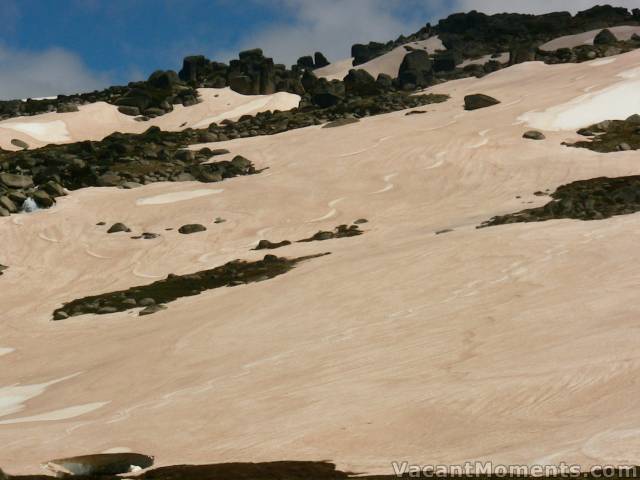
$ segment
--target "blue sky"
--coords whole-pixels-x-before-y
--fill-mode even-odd
[[[290,64],[299,56],[321,50],[332,60],[348,57],[352,43],[374,40],[384,41],[413,32],[429,21],[434,21],[452,12],[476,9],[492,13],[503,11],[535,12],[583,9],[600,2],[588,0],[189,0],[0,0],[0,98],[34,97],[83,91],[145,78],[156,69],[180,69],[182,56],[200,53],[221,61],[228,61],[242,49],[260,46],[278,62]],[[637,5],[637,0],[617,0],[612,3],[629,7]]]

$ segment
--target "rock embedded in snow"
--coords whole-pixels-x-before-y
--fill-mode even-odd
[[[69,475],[74,476],[93,476],[95,477],[124,474],[132,471],[132,467],[144,468],[148,468],[152,466],[154,462],[154,457],[135,453],[113,453],[111,454],[100,454],[72,457],[52,460],[46,463],[45,467],[56,475],[65,476]]]
[[[272,242],[268,240],[262,239],[264,240],[260,240],[258,244],[254,249],[255,250],[275,249],[290,245],[291,245],[291,241],[286,240],[279,242]]]
[[[528,131],[523,134],[523,138],[533,140],[543,140],[546,138],[544,134],[543,133],[539,131],[531,130],[532,131]]]
[[[200,224],[188,224],[180,227],[178,231],[179,231],[179,233],[187,235],[190,234],[202,232],[207,230],[205,226]]]
[[[108,234],[124,232],[131,232],[131,230],[124,224],[120,222],[116,222],[118,223],[113,224],[107,231]]]
[[[487,95],[481,94],[472,94],[464,97],[465,105],[465,110],[469,111],[474,110],[490,107],[500,103],[500,101],[494,98]]]
[[[25,142],[19,139],[12,139],[11,142],[11,144],[15,146],[24,150],[27,150],[29,147],[29,145]]]
[[[406,89],[411,89],[427,87],[432,83],[433,77],[433,64],[428,53],[422,50],[418,50],[407,53],[404,58],[400,66],[398,74],[398,81],[401,88]]]

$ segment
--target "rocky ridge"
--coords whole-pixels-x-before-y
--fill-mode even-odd
[[[557,219],[600,220],[619,215],[633,214],[640,211],[640,175],[611,178],[605,177],[577,181],[559,187],[551,196],[553,200],[541,207],[529,209],[514,213],[495,217],[482,224],[478,228],[517,223],[539,222]]]
[[[53,320],[63,320],[72,316],[87,314],[101,315],[141,308],[139,315],[148,315],[166,308],[164,305],[183,297],[198,295],[207,290],[224,287],[231,287],[268,280],[287,272],[303,261],[326,255],[320,254],[290,259],[267,254],[262,260],[251,262],[236,260],[215,268],[184,275],[171,274],[164,279],[151,284],[79,299],[67,303],[53,312]]]

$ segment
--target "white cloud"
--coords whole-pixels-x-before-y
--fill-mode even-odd
[[[10,49],[0,45],[0,99],[9,99],[52,96],[59,94],[78,93],[103,88],[109,84],[107,76],[92,73],[77,56],[70,52],[59,48],[53,48],[37,52],[31,51]]]
[[[312,54],[316,51],[322,51],[331,61],[349,57],[351,45],[358,42],[381,41],[386,42],[403,33],[409,33],[416,30],[427,21],[417,14],[415,20],[408,22],[402,20],[393,14],[395,7],[402,6],[402,0],[277,0],[277,7],[286,9],[292,16],[292,22],[274,25],[245,37],[239,47],[241,49],[261,47],[267,56],[273,56],[276,62],[292,64],[301,56]],[[236,56],[237,51],[230,55],[226,52],[216,57],[226,60]]]

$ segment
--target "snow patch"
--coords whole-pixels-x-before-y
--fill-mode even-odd
[[[599,91],[580,96],[566,103],[548,109],[542,112],[528,112],[517,118],[533,128],[552,131],[569,130],[574,130],[606,120],[623,120],[640,111],[640,80],[628,80]],[[633,78],[631,70],[620,75],[628,75],[622,78]],[[639,75],[640,69],[636,69]]]
[[[0,421],[0,425],[5,425],[23,423],[27,423],[49,421],[56,421],[68,419],[83,415],[96,410],[106,405],[111,402],[95,402],[87,404],[74,406],[35,415],[26,417],[21,417]]]
[[[10,129],[16,131],[26,134],[39,141],[46,142],[63,142],[71,140],[66,124],[60,120],[49,122],[43,122],[39,123],[35,122],[28,122],[6,123],[2,125],[2,128]]]
[[[214,194],[218,194],[223,192],[223,189],[203,189],[197,190],[176,192],[141,198],[136,201],[137,206],[148,205],[160,205],[174,203],[189,200]]]

